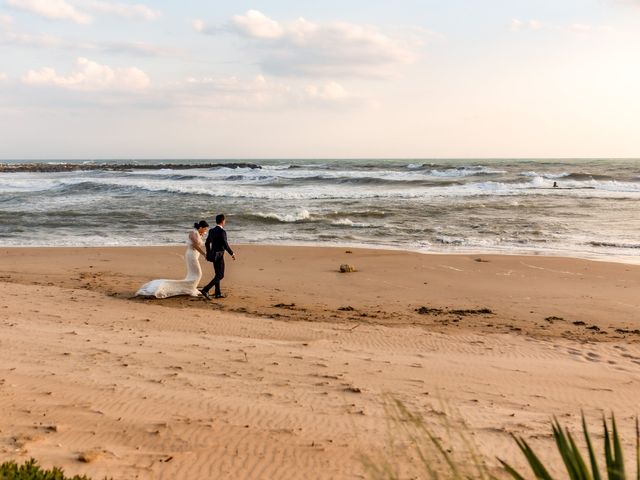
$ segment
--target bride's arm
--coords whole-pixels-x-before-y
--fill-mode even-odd
[[[189,235],[193,248],[206,257],[206,253],[202,247],[202,242],[197,232],[194,229]]]

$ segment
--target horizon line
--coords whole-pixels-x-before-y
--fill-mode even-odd
[[[198,161],[221,162],[258,161],[278,160],[285,161],[316,160],[321,161],[352,160],[356,161],[363,160],[374,160],[421,161],[434,160],[438,161],[449,160],[538,160],[640,160],[640,156],[636,157],[618,157],[614,156],[610,157],[595,156],[591,157],[557,156],[525,157],[508,156],[500,157],[366,157],[361,157],[118,157],[92,158],[88,157],[68,158],[18,158],[0,159],[0,163],[5,162],[52,162],[57,161],[61,162],[80,161]]]

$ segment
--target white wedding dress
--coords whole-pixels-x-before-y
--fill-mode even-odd
[[[159,298],[163,298],[181,295],[189,295],[195,297],[202,296],[197,287],[202,275],[202,271],[199,262],[200,252],[194,247],[197,245],[204,249],[201,237],[195,229],[188,236],[185,257],[187,272],[186,277],[182,280],[171,280],[163,279],[153,280],[144,285],[137,291],[136,296],[149,296]]]

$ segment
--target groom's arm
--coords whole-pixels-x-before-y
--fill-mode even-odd
[[[231,256],[235,258],[233,251],[229,245],[227,240],[227,236],[226,231],[223,230],[222,233],[223,233],[222,238],[223,238],[224,248]]]
[[[206,254],[207,256],[211,250],[212,238],[212,230],[210,230],[208,234],[205,242]]]

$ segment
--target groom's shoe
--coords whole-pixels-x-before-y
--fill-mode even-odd
[[[211,297],[208,292],[204,290],[200,290],[200,292],[205,299],[210,300],[211,300]]]
[[[226,296],[228,295],[220,293],[222,294],[217,294],[213,297],[217,299],[226,298]]]

